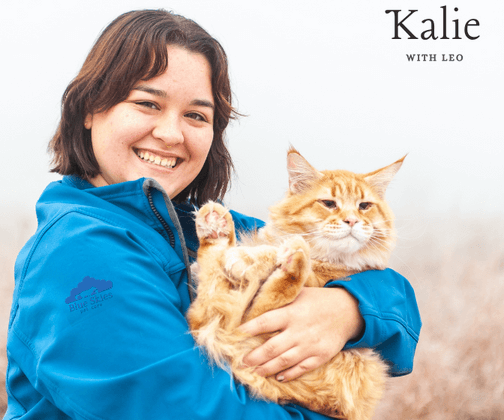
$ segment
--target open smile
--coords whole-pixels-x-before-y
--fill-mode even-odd
[[[179,158],[173,156],[169,157],[163,157],[155,154],[151,152],[139,150],[135,150],[136,155],[145,162],[153,164],[159,166],[168,168],[172,168],[176,167],[180,160]]]

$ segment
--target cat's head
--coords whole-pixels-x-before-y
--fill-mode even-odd
[[[385,192],[390,182],[403,163],[404,157],[388,166],[366,174],[358,174],[343,170],[331,170],[319,171],[311,166],[295,149],[291,148],[288,153],[289,190],[284,199],[270,209],[270,219],[278,235],[302,234],[310,245],[312,258],[344,265],[352,269],[385,268],[395,241],[395,234],[393,222],[393,214],[385,200]]]

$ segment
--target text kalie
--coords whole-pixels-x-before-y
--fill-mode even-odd
[[[459,10],[456,6],[450,14],[447,12],[447,6],[440,6],[441,12],[437,19],[425,18],[421,20],[420,15],[417,15],[418,10],[411,10],[406,11],[389,9],[384,11],[387,14],[392,14],[394,21],[394,30],[392,39],[406,39],[437,40],[456,40],[467,39],[472,41],[477,39],[481,36],[477,33],[477,29],[480,25],[478,19],[471,18],[464,22],[457,18],[456,14]],[[451,53],[449,54],[435,54],[406,54],[408,61],[446,61],[459,62],[463,60],[463,54]],[[422,25],[421,30],[418,30],[419,20]]]

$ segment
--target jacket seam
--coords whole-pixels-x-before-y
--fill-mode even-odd
[[[22,271],[20,281],[14,296],[16,308],[11,315],[11,318],[9,322],[9,329],[13,324],[18,312],[19,306],[18,300],[21,293],[22,292],[27,271],[34,253],[42,239],[49,229],[63,217],[69,212],[65,212],[54,217],[42,230],[38,235],[31,248],[29,253],[26,258]]]
[[[11,399],[15,400],[20,407],[25,411],[25,415],[28,411],[27,408],[21,402],[14,394],[11,389],[10,386],[9,376],[10,372],[10,358],[8,358],[5,387],[8,394]],[[20,418],[20,416],[16,416],[15,418]]]
[[[370,316],[383,321],[392,321],[397,323],[401,325],[404,329],[411,337],[414,341],[418,343],[419,339],[419,335],[407,325],[405,321],[401,318],[391,313],[382,313],[378,314],[374,312],[366,312],[361,310],[362,316]]]
[[[113,226],[129,230],[128,227],[115,220],[114,221],[106,217],[88,212],[82,209],[72,209],[56,216],[49,222],[47,224],[38,235],[32,246],[24,264],[18,288],[15,296],[16,302],[16,307],[11,316],[9,327],[12,325],[17,315],[19,307],[17,301],[23,289],[25,278],[33,256],[44,236],[53,226],[66,216],[72,213],[80,214],[94,219],[103,221]],[[168,270],[170,264],[157,249],[138,236],[138,240],[143,247],[151,253],[162,266],[165,272],[172,272]]]
[[[372,316],[378,319],[386,321],[392,321],[396,322],[401,325],[408,334],[418,343],[419,338],[419,334],[410,327],[405,320],[395,314],[389,312],[377,311],[369,311],[369,309],[358,305],[362,316]],[[369,290],[374,302],[378,301],[373,288],[371,287]],[[327,287],[344,287],[344,285],[340,284],[335,284]],[[366,308],[368,312],[365,311]]]
[[[78,405],[70,398],[62,394],[57,386],[53,384],[49,378],[42,372],[38,372],[37,375],[40,377],[44,377],[44,382],[50,389],[61,397],[61,398],[70,403],[72,407],[79,415],[85,419],[91,418],[97,420],[107,420],[104,418],[100,417],[88,412],[84,409]],[[14,327],[13,326],[12,331],[25,346],[31,354],[34,359],[38,358],[27,337],[19,330]],[[26,408],[21,404],[21,405],[25,410],[27,412]]]
[[[106,217],[89,212],[82,209],[72,209],[54,218],[52,222],[48,223],[47,228],[44,229],[37,240],[33,245],[23,271],[22,275],[23,281],[27,270],[34,252],[38,246],[43,237],[47,232],[51,228],[64,217],[72,213],[80,214],[94,219],[103,221],[112,226],[115,227],[124,229],[128,231],[130,230],[127,226],[121,223],[116,220],[112,220]],[[139,237],[137,239],[142,245],[144,247],[151,252],[162,265],[165,269],[168,263],[161,253],[156,248],[152,246],[146,241]]]

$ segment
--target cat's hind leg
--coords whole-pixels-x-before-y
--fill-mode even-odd
[[[235,288],[235,284],[231,282],[222,269],[225,259],[225,251],[235,244],[236,240],[233,219],[227,210],[219,204],[214,202],[207,202],[196,214],[195,220],[196,232],[200,242],[197,258],[197,296],[189,309],[187,316],[193,335],[198,343],[202,343],[203,337],[216,336],[215,328],[224,328],[226,316],[236,310],[232,304],[237,303],[229,300],[230,292]],[[208,324],[215,319],[220,322],[212,324],[216,327],[208,333]],[[205,329],[206,333],[202,334],[200,330]]]
[[[267,311],[281,307],[290,303],[298,296],[308,277],[311,269],[309,255],[309,249],[308,245],[301,236],[295,236],[285,241],[278,250],[277,255],[277,267],[263,284],[251,305],[245,317],[245,321],[252,319]]]
[[[227,275],[244,284],[262,284],[277,267],[277,247],[269,245],[258,245],[256,246],[240,246],[231,248],[227,250],[225,258],[226,260],[224,268]]]

